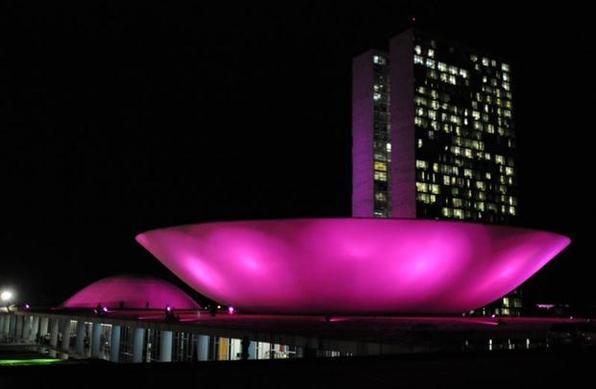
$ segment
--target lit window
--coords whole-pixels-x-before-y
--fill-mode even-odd
[[[384,65],[386,64],[386,59],[383,57],[376,55],[374,56],[373,57],[373,61],[375,64]]]
[[[434,57],[434,51],[433,49],[429,49],[428,52],[428,56],[430,57]]]
[[[383,192],[379,192],[375,193],[375,199],[378,201],[386,201],[387,199],[386,194]]]
[[[428,192],[428,184],[426,183],[420,182],[416,182],[417,193],[418,192]]]
[[[424,64],[424,60],[423,57],[422,57],[418,55],[414,55],[414,64]]]
[[[423,169],[427,169],[428,167],[428,163],[426,161],[422,160],[416,160],[416,168]]]
[[[418,105],[426,106],[427,105],[427,101],[426,98],[420,96],[416,96],[418,97],[415,97],[415,104]]]
[[[374,180],[379,181],[387,182],[387,176],[386,172],[382,172],[376,171],[374,173]]]
[[[501,66],[501,67],[504,72],[508,72],[510,69],[509,65],[505,63],[504,62]]]
[[[387,164],[384,162],[375,162],[374,165],[374,170],[379,171],[383,171],[383,172],[387,171]]]
[[[421,47],[420,45],[416,45],[414,49],[415,53],[419,55],[421,54]]]

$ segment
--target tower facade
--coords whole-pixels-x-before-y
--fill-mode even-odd
[[[504,224],[513,224],[517,211],[515,148],[515,134],[512,113],[511,71],[508,63],[456,44],[440,40],[416,30],[411,29],[391,39],[388,52],[371,50],[355,58],[353,64],[353,215],[359,217],[393,217],[455,219]]]
[[[511,68],[508,62],[467,47],[415,29],[410,29],[390,39],[388,51],[370,50],[353,59],[352,100],[353,170],[352,212],[354,217],[378,217],[448,219],[501,224],[515,224],[517,205],[515,151],[516,141],[512,110]],[[518,314],[521,307],[521,297],[515,293],[485,313]]]

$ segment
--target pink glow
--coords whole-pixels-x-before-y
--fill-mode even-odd
[[[180,309],[200,309],[199,305],[195,302],[185,293],[174,285],[160,279],[149,277],[115,276],[102,279],[91,284],[78,292],[62,304],[61,308],[96,308],[99,303],[105,311],[120,308],[120,303],[124,302],[124,308],[131,309],[163,309],[167,306]]]
[[[223,304],[233,306],[245,312],[364,314],[417,313],[459,313],[483,306],[501,297],[517,287],[547,263],[571,242],[567,237],[549,232],[508,227],[448,221],[401,219],[343,219],[339,218],[225,222],[189,225],[149,231],[138,235],[136,239],[174,273],[199,292]]]

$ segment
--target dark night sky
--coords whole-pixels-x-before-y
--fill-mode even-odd
[[[594,217],[590,163],[594,81],[592,45],[587,10],[558,8],[544,3],[533,9],[518,9],[514,3],[470,3],[377,1],[358,5],[280,2],[266,6],[250,2],[173,6],[166,2],[140,2],[134,5],[91,1],[79,6],[5,1],[0,8],[0,92],[1,256],[0,285],[13,285],[23,299],[43,304],[57,303],[89,282],[108,275],[131,272],[157,274],[175,281],[172,275],[133,240],[135,234],[151,228],[213,220],[323,216],[347,216],[350,212],[350,109],[351,57],[369,48],[382,46],[405,26],[415,12],[418,24],[511,60],[515,91],[514,102],[520,154],[519,165],[521,224],[566,233],[574,239],[574,245],[530,281],[526,290],[533,300],[596,303],[593,273],[596,269],[590,250],[587,222]]]

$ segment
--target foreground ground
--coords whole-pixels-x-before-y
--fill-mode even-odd
[[[171,388],[175,386],[219,388],[234,387],[267,388],[297,387],[304,388],[341,387],[406,387],[425,388],[448,387],[499,388],[571,385],[580,384],[584,387],[594,387],[593,369],[596,364],[596,354],[594,350],[561,349],[545,351],[506,351],[451,353],[438,353],[390,356],[339,358],[182,363],[116,364],[100,361],[74,361],[58,364],[35,364],[28,366],[0,366],[0,389],[16,384],[20,387],[44,387],[77,388],[92,387]],[[18,355],[19,351],[5,348],[0,353],[2,358]],[[23,351],[19,357],[34,357]]]

